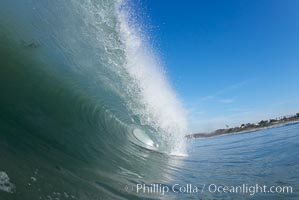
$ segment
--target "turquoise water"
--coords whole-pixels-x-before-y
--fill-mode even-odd
[[[204,184],[213,184],[227,186],[236,186],[244,184],[248,184],[248,186],[262,185],[271,186],[292,186],[294,193],[278,193],[264,192],[256,193],[252,192],[237,194],[214,194],[200,194],[199,196],[215,198],[222,199],[298,199],[299,168],[299,134],[299,124],[289,125],[247,133],[216,137],[207,139],[198,140],[192,145],[193,151],[184,162],[184,171],[180,176],[186,182],[190,182]],[[213,186],[210,191],[214,191]]]
[[[203,139],[187,140],[183,136],[189,132],[184,109],[168,81],[162,66],[140,25],[132,13],[133,6],[119,1],[95,0],[77,1],[66,1],[28,0],[29,1],[3,0],[0,3],[0,173],[0,200],[67,199],[219,199],[298,199],[298,137],[299,125],[297,124],[248,133]],[[215,186],[239,186],[240,184],[285,187],[292,187],[292,192],[277,193],[249,192],[213,192]]]

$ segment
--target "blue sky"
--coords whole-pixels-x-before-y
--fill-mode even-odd
[[[196,0],[179,1],[161,0],[143,0],[138,3],[142,8],[139,12],[141,13],[146,29],[149,33],[163,63],[172,84],[182,101],[188,112],[188,119],[191,131],[195,132],[210,131],[217,128],[223,128],[226,124],[232,126],[247,122],[254,122],[272,117],[299,112],[299,11],[299,1],[293,0]]]

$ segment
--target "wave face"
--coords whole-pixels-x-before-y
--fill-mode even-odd
[[[60,96],[62,101],[66,99],[61,105],[68,103],[71,111],[77,110],[76,115],[89,120],[92,125],[99,125],[99,135],[104,130],[114,137],[118,137],[117,131],[121,131],[125,135],[130,134],[131,130],[137,128],[142,130],[154,140],[162,151],[177,153],[184,152],[182,139],[186,131],[186,122],[183,110],[168,82],[156,57],[139,32],[135,30],[141,26],[131,21],[129,13],[130,9],[124,2],[100,1],[72,1],[68,2],[30,1],[26,3],[18,3],[20,8],[15,9],[15,4],[11,2],[3,2],[2,9],[11,8],[3,11],[6,20],[1,25],[13,23],[14,27],[3,27],[10,29],[10,33],[1,32],[7,37],[16,36],[10,39],[23,44],[23,56],[28,56],[34,62],[41,62],[26,67],[28,71],[40,71],[40,77],[34,77],[35,81],[39,78],[49,80],[45,85],[45,89],[39,92],[47,91],[53,101]],[[40,93],[29,93],[25,95],[40,96],[45,95]],[[65,116],[70,111],[65,108]],[[27,14],[25,18],[21,18],[23,14]],[[18,70],[25,70],[18,66]],[[26,85],[30,81],[24,80]],[[14,23],[14,19],[19,21]],[[59,86],[55,85],[59,81]]]
[[[64,180],[68,178],[69,183],[90,181],[90,177],[98,177],[91,183],[104,190],[107,199],[115,199],[118,193],[113,190],[120,174],[128,177],[142,174],[142,169],[155,161],[147,161],[153,151],[168,154],[185,154],[184,136],[187,130],[185,112],[170,85],[156,55],[146,40],[146,34],[139,30],[141,26],[133,20],[132,9],[126,2],[105,0],[63,1],[33,0],[24,1],[10,0],[1,0],[0,5],[0,53],[1,57],[0,78],[0,89],[1,93],[0,104],[0,155],[6,159],[2,166],[16,184],[17,195],[27,194],[26,199],[35,199],[34,192],[28,193],[25,187],[18,190],[18,184],[28,185],[23,177],[44,168],[43,176],[48,178],[45,188],[55,185],[67,187]],[[17,166],[26,166],[21,174],[16,172],[20,170]],[[57,173],[61,174],[61,182],[58,181]],[[114,182],[106,185],[105,181]]]

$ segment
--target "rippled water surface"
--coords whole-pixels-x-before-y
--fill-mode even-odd
[[[11,146],[1,140],[1,170],[5,171],[10,178],[10,183],[14,185],[10,193],[2,191],[0,196],[5,199],[36,199],[40,197],[44,199],[57,197],[61,199],[67,199],[72,197],[79,199],[193,199],[298,199],[298,185],[299,181],[298,172],[299,163],[298,158],[299,147],[298,124],[290,125],[247,133],[192,140],[189,144],[190,151],[188,156],[182,157],[165,155],[133,145],[131,150],[135,153],[129,156],[117,150],[117,154],[123,159],[110,160],[105,163],[97,162],[87,162],[79,159],[77,160],[61,152],[49,149],[44,152],[42,157],[37,156],[33,149],[38,147],[26,147],[22,149]],[[292,186],[292,193],[273,193],[255,192],[252,188],[249,192],[229,193],[223,193],[215,192],[215,186],[241,186],[245,184],[249,187],[257,184],[261,186]],[[163,194],[162,189],[154,190],[155,184],[162,188],[170,188]],[[148,187],[152,186],[152,190],[141,188],[143,183]],[[194,190],[195,186],[199,190]]]

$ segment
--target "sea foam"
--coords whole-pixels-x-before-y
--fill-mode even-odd
[[[0,192],[1,190],[9,193],[14,193],[15,189],[14,183],[13,185],[10,181],[10,178],[8,176],[6,172],[0,171]]]

